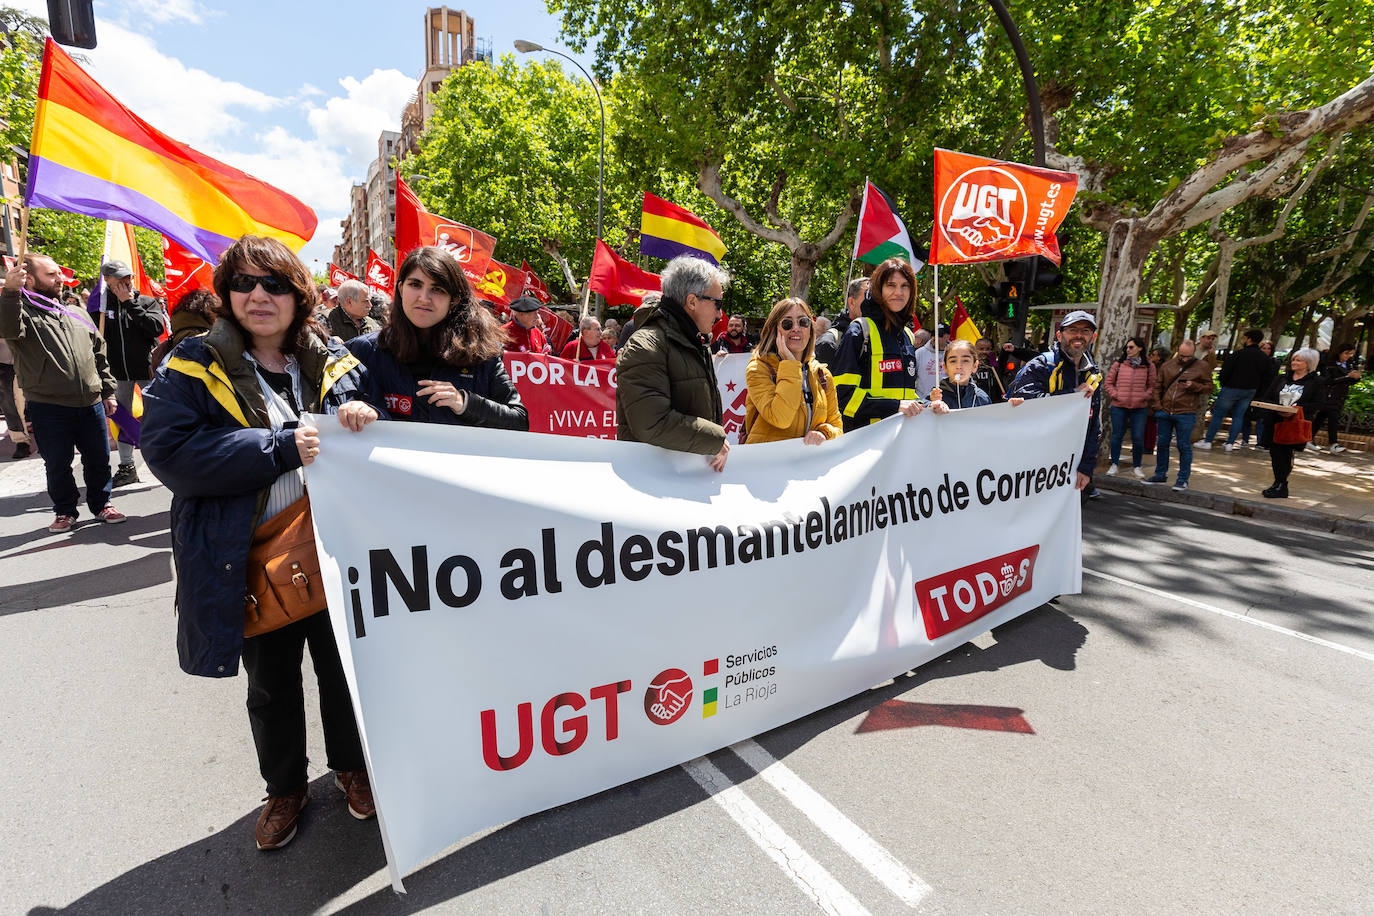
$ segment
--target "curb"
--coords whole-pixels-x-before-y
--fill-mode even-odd
[[[1366,540],[1374,542],[1374,522],[1357,521],[1329,515],[1306,509],[1293,508],[1267,501],[1252,501],[1190,489],[1182,492],[1177,492],[1162,484],[1148,485],[1139,480],[1097,475],[1093,479],[1093,484],[1102,490],[1157,501],[1183,504],[1232,515]]]

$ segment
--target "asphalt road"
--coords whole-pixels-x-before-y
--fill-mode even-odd
[[[244,712],[244,681],[189,679],[176,666],[166,490],[150,484],[117,493],[129,524],[103,527],[85,518],[70,536],[50,536],[40,465],[0,467],[0,779],[8,809],[0,824],[0,913],[399,913],[420,911],[490,913],[896,913],[1373,912],[1374,812],[1374,550],[1371,545],[1108,494],[1085,511],[1085,594],[1061,598],[911,674],[761,737],[747,745],[470,838],[409,878],[404,898],[390,891],[376,825],[352,820],[322,767],[312,763],[312,803],[297,841],[277,854],[258,854],[250,835],[262,793]]]

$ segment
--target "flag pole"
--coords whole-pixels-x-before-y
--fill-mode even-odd
[[[935,376],[935,390],[939,389],[940,367],[940,350],[938,330],[940,323],[940,302],[938,280],[938,262],[933,267],[933,273],[934,325],[932,332],[936,359]]]
[[[29,206],[22,203],[20,211],[20,235],[17,259],[17,263],[22,264],[27,252],[29,221]]]

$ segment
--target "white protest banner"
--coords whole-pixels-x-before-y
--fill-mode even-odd
[[[713,359],[723,406],[723,424],[731,445],[743,444],[747,394],[746,371],[753,354],[727,354]]]
[[[376,422],[357,435],[321,421],[321,457],[307,471],[330,615],[359,718],[393,884],[426,860],[475,831],[592,794],[705,754],[813,712],[914,668],[1057,595],[1078,592],[1081,581],[1079,494],[1072,488],[1089,406],[1081,397],[1055,398],[886,421],[816,447],[794,440],[734,449],[723,473],[711,473],[704,458],[633,443],[399,422]],[[358,498],[357,481],[368,480],[370,498]]]

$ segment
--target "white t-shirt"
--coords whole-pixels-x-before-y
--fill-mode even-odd
[[[942,365],[938,364],[935,348],[935,343],[933,339],[916,351],[917,380],[916,389],[919,397],[923,399],[929,397],[932,390],[938,385],[938,381],[948,377]]]

